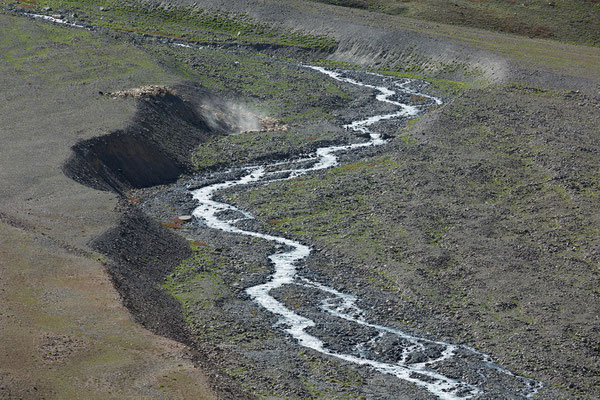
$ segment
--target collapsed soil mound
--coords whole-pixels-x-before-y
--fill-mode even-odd
[[[92,242],[92,247],[111,258],[112,262],[106,265],[115,287],[121,296],[124,304],[138,323],[156,333],[190,345],[190,339],[179,302],[159,287],[164,281],[165,275],[183,260],[191,256],[191,251],[186,240],[164,228],[135,208],[130,206],[122,215],[119,225],[104,234]]]
[[[73,147],[73,154],[64,166],[65,174],[79,183],[100,190],[109,190],[121,193],[129,189],[146,187],[174,182],[180,174],[190,170],[189,154],[197,145],[212,136],[222,134],[228,129],[227,122],[208,116],[200,105],[207,102],[219,104],[219,100],[206,90],[194,84],[177,86],[176,90],[155,91],[138,97],[138,109],[131,123],[126,129],[116,131],[104,136],[94,138],[80,142]]]

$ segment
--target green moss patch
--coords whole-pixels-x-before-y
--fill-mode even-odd
[[[577,93],[553,91],[515,85],[465,91],[455,100],[406,128],[389,155],[344,165],[316,175],[272,184],[229,196],[237,206],[254,211],[269,228],[309,242],[352,261],[376,285],[394,292],[403,292],[438,312],[457,316],[456,323],[465,327],[458,339],[473,340],[506,361],[504,365],[551,383],[577,382],[578,391],[590,394],[597,381],[584,371],[600,369],[590,345],[596,337],[591,308],[581,308],[579,304],[596,304],[600,277],[598,201],[597,147],[599,118],[593,100]],[[560,331],[570,325],[579,334],[577,341]],[[542,366],[551,360],[556,361],[552,368],[560,368],[560,375]],[[522,342],[529,351],[519,353],[514,341]],[[571,349],[568,355],[559,350],[567,345]]]
[[[562,41],[596,46],[600,46],[600,3],[596,1],[567,0],[559,1],[535,0],[524,1],[488,0],[456,0],[452,1],[436,0],[313,0],[334,5],[357,8],[432,21],[473,27],[522,35],[532,37],[557,39]]]
[[[166,80],[168,76],[149,56],[129,45],[116,42],[94,33],[50,24],[32,24],[23,18],[4,16],[9,23],[3,25],[3,34],[0,39],[0,48],[3,55],[0,62],[25,79],[37,79],[60,85],[75,83],[83,83],[107,78],[118,79],[135,78],[141,81],[154,83]]]
[[[71,0],[40,0],[29,5],[32,10],[41,10],[47,6],[55,10],[65,10],[94,25],[123,31],[175,38],[196,43],[226,43],[231,42],[244,45],[255,44],[290,46],[313,50],[330,51],[336,46],[334,40],[324,35],[312,35],[281,29],[276,29],[254,21],[250,17],[218,13],[207,12],[197,8],[171,6],[163,7],[138,1],[94,0],[75,1]],[[7,0],[3,3],[15,3]]]

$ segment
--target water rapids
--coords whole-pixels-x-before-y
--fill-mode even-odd
[[[277,325],[297,341],[298,345],[314,350],[322,354],[348,362],[369,367],[381,373],[392,375],[402,380],[412,383],[441,399],[455,399],[476,398],[486,394],[485,383],[497,376],[514,381],[513,388],[503,389],[513,398],[532,398],[542,385],[528,378],[517,376],[493,362],[490,357],[468,347],[419,337],[397,329],[368,322],[358,304],[357,298],[302,276],[298,273],[298,266],[310,256],[311,248],[299,242],[282,237],[241,229],[235,225],[240,220],[253,218],[251,214],[228,204],[214,200],[215,194],[224,189],[256,183],[266,183],[289,179],[338,165],[337,153],[351,151],[355,149],[385,144],[386,140],[378,133],[371,131],[370,127],[382,121],[412,117],[422,112],[422,107],[402,103],[398,99],[400,94],[416,95],[428,99],[429,105],[442,103],[440,99],[418,92],[410,87],[412,80],[392,78],[374,74],[365,74],[370,82],[378,80],[379,84],[360,82],[343,71],[310,66],[314,70],[327,75],[338,81],[375,91],[377,100],[393,106],[395,110],[387,114],[371,116],[365,119],[351,122],[343,127],[364,135],[368,134],[369,139],[360,143],[319,148],[314,155],[289,162],[279,162],[263,166],[245,167],[246,173],[240,178],[206,186],[192,192],[199,205],[193,212],[193,216],[203,221],[208,227],[231,233],[261,238],[279,245],[277,252],[268,256],[274,270],[267,282],[245,289],[252,300],[278,317]],[[297,285],[319,291],[326,296],[319,306],[320,312],[372,330],[377,333],[367,340],[357,344],[346,352],[335,351],[327,347],[322,339],[308,332],[309,328],[315,327],[315,321],[291,310],[271,295],[272,291],[287,285]],[[469,380],[450,377],[437,370],[436,366],[460,357],[475,359],[472,363],[478,378]],[[401,348],[401,356],[397,362],[387,362],[377,358],[372,347],[392,336]],[[268,172],[273,166],[298,165],[293,168]],[[243,215],[243,218],[227,219],[221,215]]]

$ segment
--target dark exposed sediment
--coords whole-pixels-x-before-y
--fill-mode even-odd
[[[184,259],[190,256],[191,252],[186,240],[164,228],[135,208],[129,206],[123,213],[120,224],[93,241],[92,247],[110,257],[112,261],[106,266],[116,288],[122,297],[125,306],[129,309],[136,320],[147,328],[158,334],[175,339],[183,343],[190,344],[190,337],[182,316],[181,304],[159,287],[164,280],[165,275]]]
[[[208,120],[207,116],[199,109],[202,101],[216,102],[214,98],[208,91],[193,84],[179,85],[174,91],[152,96],[145,96],[138,100],[138,110],[131,123],[126,129],[80,142],[73,147],[73,155],[64,165],[65,174],[79,183],[101,190],[109,190],[121,193],[129,189],[146,187],[173,182],[181,174],[190,169],[189,154],[196,145],[214,135],[224,134],[227,123],[214,119]]]
[[[109,230],[91,243],[92,247],[109,257],[111,261],[107,263],[107,270],[115,287],[121,296],[123,303],[130,311],[134,319],[146,328],[155,333],[178,341],[189,346],[191,358],[209,374],[210,383],[222,399],[248,399],[253,398],[246,393],[228,376],[220,372],[214,361],[215,354],[208,348],[196,342],[185,320],[180,302],[160,287],[166,276],[180,263],[192,254],[187,240],[165,228],[135,207],[125,206],[119,225]]]
[[[146,96],[138,101],[138,109],[130,125],[125,129],[81,142],[74,146],[72,155],[63,167],[64,173],[79,183],[101,190],[113,191],[121,195],[120,209],[122,213],[119,224],[91,242],[89,246],[105,255],[111,260],[106,263],[107,271],[124,304],[137,322],[154,333],[173,339],[190,346],[192,358],[208,372],[211,384],[223,399],[233,398],[240,399],[251,398],[225,374],[219,374],[215,364],[208,361],[211,357],[196,344],[184,318],[180,302],[160,287],[169,273],[180,263],[192,254],[187,240],[166,228],[129,203],[125,197],[125,192],[130,189],[147,187],[174,182],[181,174],[190,171],[189,153],[199,143],[208,139],[212,136],[225,134],[230,128],[226,120],[214,117],[201,108],[202,104],[210,103],[216,111],[226,105],[204,89],[194,84],[178,85],[172,92],[157,96]]]

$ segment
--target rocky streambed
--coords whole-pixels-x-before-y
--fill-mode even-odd
[[[153,186],[175,181],[181,174],[190,173],[199,159],[189,162],[196,145],[213,141],[215,136],[222,136],[225,148],[240,119],[231,103],[190,82],[159,94],[141,96],[139,111],[128,129],[76,144],[73,157],[65,165],[65,173],[76,181],[99,189],[116,191],[124,197],[122,224],[95,241],[93,246],[113,258],[109,268],[114,283],[137,320],[154,331],[190,345],[203,366],[214,366],[213,384],[220,392],[263,397],[419,398],[513,398],[532,397],[542,389],[542,383],[515,374],[493,362],[491,357],[465,345],[453,344],[451,337],[465,335],[449,317],[425,315],[420,305],[378,289],[394,285],[387,276],[361,276],[365,266],[357,267],[354,260],[339,259],[339,255],[309,248],[311,243],[276,233],[278,224],[287,223],[285,214],[264,222],[251,219],[251,214],[231,206],[228,198],[270,182],[293,181],[308,173],[318,174],[341,163],[360,170],[362,158],[386,154],[390,137],[413,143],[402,131],[408,119],[442,102],[422,91],[424,82],[361,72],[299,66],[279,61],[295,74],[312,69],[313,76],[326,76],[355,97],[344,100],[328,88],[327,105],[339,127],[332,126],[331,119],[293,126],[285,137],[286,151],[273,150],[274,145],[260,147],[276,136],[261,137],[261,132],[253,131],[251,150],[246,148],[242,157],[222,157],[202,174],[168,187]],[[183,225],[176,215],[195,214],[194,222]],[[309,142],[290,147],[289,139],[296,140],[307,133]],[[433,336],[422,327],[443,325]],[[190,241],[168,232],[167,228],[180,230]],[[314,101],[305,98],[299,105],[314,108]],[[188,51],[212,51],[187,45]],[[165,42],[169,46],[182,47],[178,42]],[[343,240],[343,232],[329,231]],[[188,189],[197,189],[195,199]],[[281,365],[282,357],[291,362]],[[325,365],[315,372],[315,365]],[[210,154],[204,151],[194,157]],[[364,251],[377,252],[375,247]]]
[[[533,394],[543,381],[535,399],[596,398],[599,386],[598,327],[598,140],[597,52],[590,48],[535,41],[438,26],[381,29],[382,15],[351,12],[342,14],[311,4],[312,15],[273,3],[270,16],[290,18],[294,31],[336,32],[335,38],[258,29],[250,37],[203,19],[197,9],[191,21],[176,9],[98,7],[82,2],[43,16],[35,5],[1,6],[7,31],[2,43],[9,61],[4,67],[8,85],[5,118],[8,129],[5,200],[0,219],[23,232],[6,231],[3,250],[11,258],[4,290],[8,347],[0,391],[10,396],[108,393],[123,397],[181,397],[180,387],[202,387],[206,370],[216,398],[335,398],[411,399],[447,397],[518,398]],[[141,343],[153,336],[128,324],[124,312],[116,312],[96,260],[102,261],[131,316],[150,331],[181,341],[203,373],[178,376],[180,356]],[[253,171],[247,166],[264,168],[255,181],[214,192],[211,201],[229,205],[214,214],[215,220],[251,235],[212,229],[202,218],[186,219],[199,205],[191,190],[238,181]],[[378,86],[394,91],[391,101],[431,110],[419,119],[373,118],[371,128],[385,144],[367,145],[373,137],[352,122],[397,113],[403,107],[378,100]],[[418,81],[393,79],[356,71],[314,70],[298,62],[353,69],[357,63],[390,74],[411,72],[428,75],[436,85],[431,90]],[[311,254],[290,264],[295,275],[279,287],[267,287],[277,273],[273,259],[305,246]],[[269,130],[240,129],[239,106],[273,118]],[[340,164],[329,169],[315,169],[318,149],[354,145],[354,149],[330,153]],[[73,180],[93,188],[118,194],[119,207],[113,210],[115,196],[80,187],[59,174],[69,145],[74,151],[62,170]],[[54,346],[73,344],[49,369],[39,363]],[[71,306],[71,323],[47,326]],[[440,107],[426,93],[457,95]],[[408,380],[378,369],[374,364],[396,367]],[[88,252],[88,239],[114,227],[90,244],[106,256]],[[284,318],[286,313],[308,323],[303,330]],[[252,287],[283,312],[263,306]],[[229,0],[225,8],[255,6]],[[35,348],[37,338],[60,338]],[[67,286],[75,290],[58,299]],[[289,179],[303,169],[312,172]]]
[[[396,131],[409,119],[442,102],[437,98],[420,92],[423,82],[371,74],[312,67],[316,71],[342,83],[362,88],[370,99],[370,114],[362,114],[360,119],[348,120],[343,129],[354,133],[352,143],[325,146],[308,155],[251,166],[240,166],[199,176],[144,197],[141,203],[142,208],[161,220],[174,213],[191,213],[195,220],[183,225],[194,254],[176,268],[165,286],[182,303],[186,317],[196,338],[220,349],[219,365],[235,380],[254,394],[279,396],[310,397],[317,393],[327,396],[343,394],[369,398],[531,398],[543,387],[540,382],[516,375],[494,362],[491,357],[468,346],[449,343],[398,323],[397,309],[408,311],[412,308],[361,281],[352,267],[322,274],[323,269],[332,268],[335,262],[306,243],[276,235],[249,213],[226,202],[226,198],[234,192],[278,181],[289,180],[337,166],[340,162],[359,159],[365,152],[376,152],[388,142],[386,133]],[[418,97],[419,105],[409,102]]]

